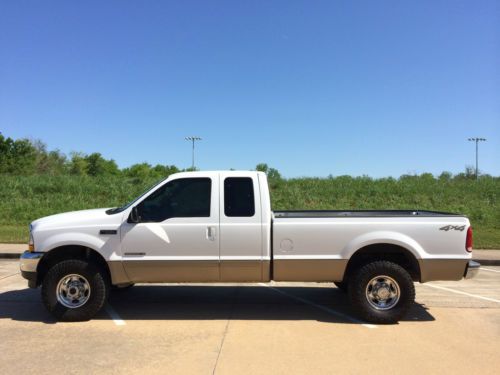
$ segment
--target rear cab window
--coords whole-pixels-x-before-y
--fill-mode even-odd
[[[253,183],[252,177],[227,177],[224,181],[224,213],[226,217],[253,217],[255,214],[255,201]]]

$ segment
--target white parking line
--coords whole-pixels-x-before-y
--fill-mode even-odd
[[[480,267],[480,270],[488,271],[491,272],[500,273],[500,271],[498,270],[494,270],[486,268]]]
[[[435,284],[424,283],[422,285],[451,292],[453,293],[460,294],[475,298],[493,302],[500,303],[500,300],[499,300],[492,298],[482,296],[464,292],[463,291],[455,290],[450,288],[434,285]]]
[[[13,274],[0,278],[0,280],[2,280],[16,275],[20,274],[20,272],[16,272],[18,273]]]
[[[110,304],[108,304],[105,306],[105,310],[112,319],[115,324],[116,325],[121,326],[126,325],[125,321],[121,319],[117,312],[112,308]]]
[[[373,329],[378,327],[376,325],[364,323],[363,321],[356,319],[327,307],[316,303],[312,301],[296,296],[288,293],[264,283],[258,283],[259,285],[267,287],[274,291],[293,299],[312,306],[322,310],[330,314],[355,323],[360,324],[365,327]]]

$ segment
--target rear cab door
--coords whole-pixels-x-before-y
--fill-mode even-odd
[[[263,242],[261,198],[257,173],[253,172],[242,172],[230,171],[228,172],[221,172],[219,181],[220,191],[219,199],[220,203],[220,281],[263,281]]]

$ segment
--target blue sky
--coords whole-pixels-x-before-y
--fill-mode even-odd
[[[202,169],[250,169],[260,162],[266,162],[287,176],[368,175],[375,177],[448,170],[457,173],[474,163],[474,146],[465,139],[474,135],[489,139],[480,147],[480,168],[489,174],[500,175],[500,4],[494,1],[331,1],[117,1],[77,2],[3,1],[0,5],[0,130],[5,136],[37,138],[62,151],[101,152],[105,157],[115,159],[121,167],[144,161],[190,167],[191,151],[185,135],[203,136],[197,147],[197,166]]]

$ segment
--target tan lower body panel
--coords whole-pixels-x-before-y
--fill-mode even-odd
[[[252,282],[269,281],[270,269],[270,261],[251,260],[247,261],[198,261],[194,260],[182,261],[150,261],[128,260],[123,262],[108,262],[110,269],[113,284],[136,283],[186,282]]]
[[[127,274],[124,269],[123,264],[121,261],[108,261],[107,263],[108,265],[111,277],[111,281],[113,285],[125,284],[130,283],[130,280]]]
[[[127,261],[123,262],[125,270],[131,282],[138,283],[184,282],[215,282],[219,281],[219,261],[198,261],[194,260],[182,261]]]
[[[108,261],[113,284],[137,283],[186,282],[243,282],[270,281],[271,268],[269,261],[229,261],[131,261]],[[278,281],[342,281],[348,260],[310,259],[279,259],[273,261],[273,280]],[[418,259],[421,275],[420,281],[425,282],[439,280],[458,280],[463,279],[468,260],[446,259]]]
[[[262,262],[262,282],[267,282],[271,281],[271,262],[268,260]]]
[[[459,280],[463,278],[468,261],[467,259],[418,259],[421,276],[420,281],[424,282],[440,280]]]
[[[270,263],[269,261],[249,260],[250,261],[242,260],[235,261],[231,260],[226,261],[221,261],[220,266],[220,281],[227,282],[233,281],[236,282],[240,282],[269,281],[269,275]]]
[[[328,259],[285,259],[287,260],[279,259],[273,261],[273,280],[278,281],[342,281],[348,260],[346,259],[338,259],[334,260]]]

